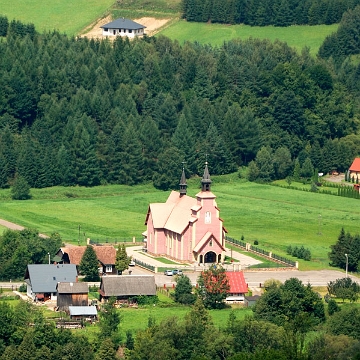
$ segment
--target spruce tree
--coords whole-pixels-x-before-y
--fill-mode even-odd
[[[30,190],[30,186],[26,180],[23,176],[17,176],[14,181],[11,191],[12,199],[17,200],[26,200],[31,198]]]
[[[121,275],[123,271],[128,269],[131,261],[131,257],[127,256],[127,254],[126,249],[124,244],[119,244],[118,247],[116,255],[116,259],[115,266],[118,271],[119,274]]]
[[[88,245],[84,253],[79,266],[79,272],[83,275],[85,275],[84,281],[99,281],[100,277],[99,276],[99,269],[98,271],[99,262],[96,255],[95,251],[91,245]]]

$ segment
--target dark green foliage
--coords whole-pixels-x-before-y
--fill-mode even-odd
[[[123,271],[129,268],[129,265],[131,261],[131,257],[127,256],[127,254],[126,249],[124,244],[119,244],[118,247],[116,254],[116,261],[115,266],[119,273],[121,275]]]
[[[328,292],[330,295],[334,295],[334,296],[343,300],[343,302],[347,299],[353,302],[357,301],[360,291],[360,287],[357,282],[352,280],[352,279],[348,277],[346,278],[338,279],[334,281],[330,281],[328,284]]]
[[[12,187],[11,190],[12,199],[17,200],[27,200],[31,198],[30,189],[30,187],[28,183],[24,177],[19,175],[15,179]]]
[[[294,160],[298,157],[302,168],[307,157],[319,171],[347,170],[353,158],[360,150],[356,137],[359,130],[357,96],[360,71],[348,62],[339,69],[309,56],[308,49],[299,54],[283,43],[257,39],[229,41],[217,48],[189,43],[181,45],[162,36],[131,41],[119,39],[113,44],[106,41],[90,41],[78,38],[69,38],[56,32],[32,35],[31,27],[12,21],[6,40],[0,43],[1,62],[0,75],[0,188],[10,187],[16,174],[23,176],[33,189],[56,185],[74,185],[91,186],[108,183],[135,184],[151,180],[160,189],[177,189],[183,160],[187,176],[201,175],[207,153],[211,174],[222,174],[237,171],[238,166],[251,164],[249,179],[267,181],[289,176]],[[269,24],[275,16],[282,23],[303,22],[312,7],[312,21],[319,22],[316,16],[324,16],[327,10],[297,1],[235,1],[221,2],[189,0],[182,6],[190,11],[193,20],[209,21],[214,10],[217,22],[245,22]],[[259,155],[256,168],[252,162]],[[352,8],[354,4],[347,3],[345,8]]]
[[[301,259],[305,259],[303,260],[310,261],[311,259],[311,253],[309,249],[305,248],[303,247],[305,246],[297,247],[298,246],[292,247],[290,244],[287,248],[287,252],[288,254],[298,258]]]
[[[114,306],[116,298],[110,298],[104,305],[101,312],[99,313],[100,319],[99,327],[100,329],[100,339],[112,338],[112,339],[117,345],[119,340],[118,336],[118,328],[121,322],[121,318],[120,314]]]
[[[3,37],[7,35],[8,28],[9,24],[8,19],[6,16],[0,16],[0,37],[1,35]]]
[[[341,310],[341,309],[338,305],[336,301],[334,299],[330,299],[328,302],[328,313],[330,316],[337,312]]]
[[[40,238],[37,230],[31,229],[25,229],[20,231],[6,230],[0,238],[0,259],[1,263],[0,268],[0,279],[4,280],[15,279],[23,279],[26,270],[27,264],[40,264],[48,262],[48,252],[53,256],[59,249],[62,243],[61,239],[58,234],[52,234],[50,238],[44,239]]]
[[[349,233],[345,233],[345,230],[342,228],[336,243],[330,246],[331,250],[329,254],[330,264],[332,266],[339,267],[345,270],[346,266],[346,258],[345,254],[348,254],[348,271],[357,271],[358,269],[360,257],[360,237],[358,234],[353,236]],[[352,193],[356,193],[352,190],[351,188]]]
[[[258,300],[253,309],[255,319],[269,321],[279,325],[289,324],[299,328],[300,324],[296,325],[299,320],[303,326],[308,326],[308,330],[313,326],[325,320],[324,306],[321,299],[312,289],[310,285],[304,286],[301,281],[295,278],[291,278],[278,288],[271,288]]]
[[[91,245],[88,245],[86,248],[79,265],[79,272],[83,275],[85,275],[84,281],[99,281],[99,269],[98,271],[99,263],[95,251]]]
[[[194,303],[196,299],[196,295],[192,293],[193,291],[192,285],[190,280],[188,276],[184,275],[183,275],[176,277],[176,285],[174,293],[174,298],[176,302],[183,304],[190,305]]]
[[[340,312],[337,312],[331,316],[327,323],[327,328],[329,333],[335,335],[346,335],[356,339],[360,340],[360,313],[359,308],[355,307],[343,308]]]

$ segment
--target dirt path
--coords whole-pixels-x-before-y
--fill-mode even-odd
[[[1,219],[0,220],[0,225],[1,225],[8,228],[12,230],[23,230],[24,228],[24,227],[14,223]],[[44,238],[48,238],[50,237],[44,234],[39,234],[39,237]]]
[[[151,36],[158,32],[161,27],[168,23],[172,19],[157,19],[149,17],[145,17],[138,19],[134,19],[134,21],[142,25],[146,26],[145,33],[146,35]],[[81,37],[93,38],[94,39],[99,39],[103,38],[102,33],[102,29],[99,27],[112,21],[111,15],[107,17],[100,19],[94,24],[92,24],[89,28],[85,30]]]

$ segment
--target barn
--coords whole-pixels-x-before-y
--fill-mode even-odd
[[[88,292],[89,294],[88,284],[83,282],[74,282],[76,283],[70,282],[69,283],[63,282],[59,282],[57,285],[57,305],[60,311],[68,311],[70,306],[88,306]]]

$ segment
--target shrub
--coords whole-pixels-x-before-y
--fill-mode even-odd
[[[336,301],[334,299],[330,299],[328,302],[328,313],[330,316],[334,314],[336,312],[340,311],[341,309],[338,305]]]
[[[255,240],[254,243],[254,245],[258,245],[259,244],[258,240]]]
[[[26,284],[21,284],[19,288],[19,292],[26,293],[27,292],[27,288]]]

